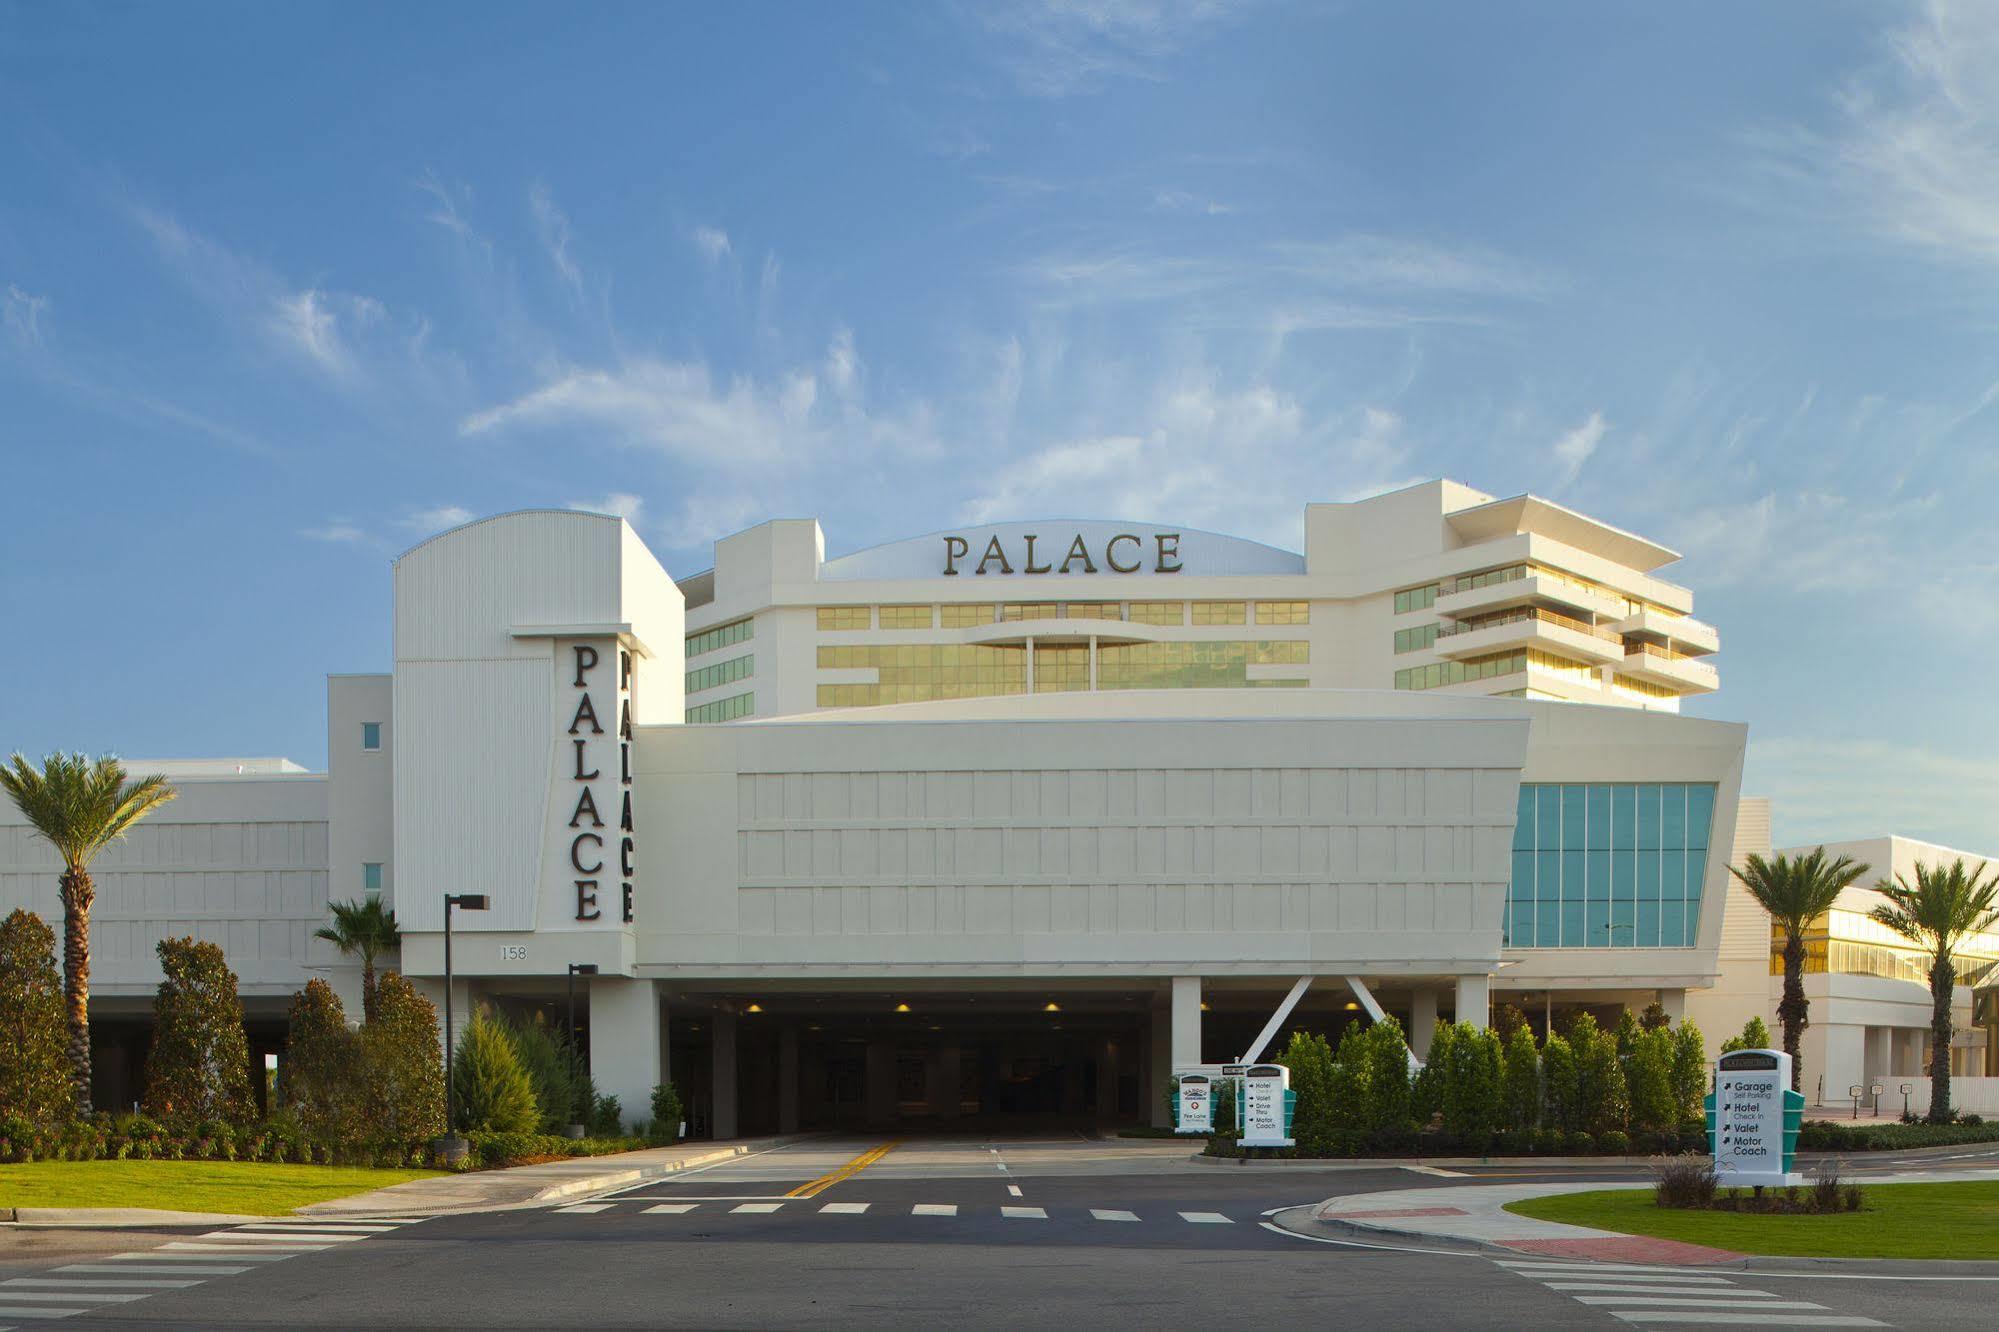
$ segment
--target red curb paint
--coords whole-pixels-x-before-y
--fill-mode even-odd
[[[1544,1256],[1609,1261],[1694,1266],[1740,1260],[1744,1255],[1726,1250],[1653,1237],[1629,1236],[1594,1239],[1504,1240],[1498,1242],[1508,1249]]]

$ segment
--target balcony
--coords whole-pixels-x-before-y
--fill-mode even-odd
[[[1619,633],[1531,605],[1483,622],[1457,624],[1439,632],[1434,649],[1444,657],[1459,659],[1519,648],[1539,648],[1576,661],[1598,664],[1623,664],[1627,651]]]
[[[1649,643],[1632,644],[1619,671],[1621,675],[1677,689],[1683,693],[1706,693],[1718,689],[1718,673],[1714,667],[1693,657]]]
[[[1614,627],[1625,636],[1655,643],[1687,656],[1711,654],[1719,650],[1719,634],[1714,627],[1696,619],[1649,608],[1618,620]]]
[[[1621,596],[1529,565],[1521,576],[1472,587],[1468,577],[1443,585],[1433,607],[1441,615],[1458,618],[1486,611],[1544,602],[1606,619],[1621,618],[1629,612],[1626,600]]]

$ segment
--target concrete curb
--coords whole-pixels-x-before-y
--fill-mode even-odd
[[[522,1206],[542,1205],[586,1194],[608,1191],[661,1178],[697,1167],[751,1154],[753,1149],[746,1144],[738,1144],[666,1164],[628,1168],[585,1177],[542,1188]],[[789,1145],[782,1140],[770,1146]],[[754,1150],[770,1150],[769,1145]]]
[[[204,1227],[262,1222],[278,1219],[269,1216],[207,1213],[145,1208],[0,1208],[0,1220],[23,1228],[72,1228],[105,1229],[180,1227]]]

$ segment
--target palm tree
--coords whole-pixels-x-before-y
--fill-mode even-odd
[[[1778,1009],[1784,1050],[1790,1056],[1792,1089],[1799,1090],[1802,1080],[1801,1039],[1808,1022],[1809,1005],[1804,993],[1803,978],[1806,928],[1834,906],[1841,892],[1870,870],[1843,855],[1828,863],[1823,846],[1793,859],[1781,853],[1768,860],[1752,852],[1741,870],[1731,865],[1730,870],[1785,933],[1783,996]]]
[[[329,904],[334,924],[316,931],[315,937],[331,943],[344,955],[360,954],[363,968],[363,1003],[364,1021],[374,1021],[377,1000],[376,959],[378,955],[399,947],[401,935],[393,910],[385,909],[378,898]]]
[[[123,836],[137,821],[174,798],[177,793],[159,774],[129,781],[124,767],[110,755],[92,761],[82,754],[49,754],[39,771],[17,752],[0,771],[0,784],[35,831],[52,845],[64,864],[58,888],[64,915],[64,979],[68,1052],[76,1106],[82,1115],[90,1111],[91,1063],[88,1010],[89,984],[89,917],[95,889],[88,868],[97,853]]]
[[[1889,901],[1872,909],[1871,918],[1917,944],[1930,955],[1929,981],[1932,997],[1930,1122],[1941,1123],[1951,1120],[1949,1047],[1952,1037],[1952,1002],[1955,983],[1954,950],[1966,935],[1984,932],[1999,924],[1999,875],[1985,879],[1986,864],[1968,872],[1962,858],[1947,866],[1916,864],[1914,888],[1899,875],[1875,886]]]

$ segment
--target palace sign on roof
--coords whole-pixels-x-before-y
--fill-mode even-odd
[[[1183,571],[1179,553],[1180,533],[1155,532],[1150,543],[1138,535],[1122,531],[1110,536],[1095,553],[1082,533],[1075,533],[1064,547],[1059,536],[1045,540],[1040,533],[1023,533],[1011,553],[999,534],[991,535],[970,572],[976,575],[1016,573],[1015,559],[1019,561],[1019,572],[1026,574],[1070,573],[1095,574],[1102,570],[1120,574],[1139,573],[1150,560],[1152,573],[1169,574]],[[949,577],[960,574],[971,553],[971,543],[964,536],[949,534],[942,536],[944,560],[942,572]],[[1053,552],[1059,548],[1063,551],[1058,564]]]

